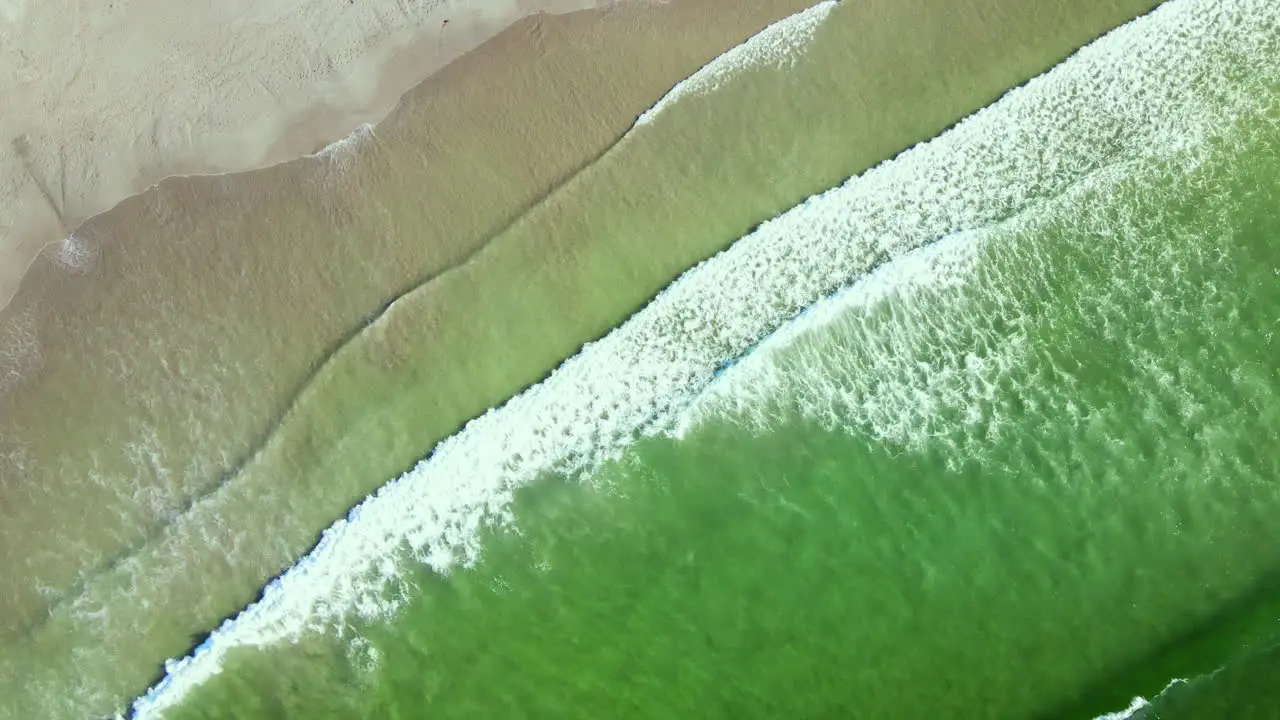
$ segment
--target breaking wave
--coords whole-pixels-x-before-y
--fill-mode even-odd
[[[713,92],[728,78],[739,73],[765,67],[785,69],[799,57],[820,26],[837,4],[837,0],[826,0],[814,6],[770,25],[744,42],[719,56],[677,85],[637,119],[635,126],[642,126],[651,122],[668,107],[682,99]]]
[[[1123,175],[1134,163],[1182,157],[1235,118],[1257,112],[1277,71],[1263,62],[1276,54],[1280,8],[1265,0],[1173,1],[1092,44],[1058,67],[961,123],[949,132],[790,210],[684,275],[626,323],[563,364],[548,379],[470,423],[405,475],[390,482],[325,531],[317,548],[266,588],[260,600],[217,629],[187,658],[166,663],[166,677],[133,705],[136,717],[154,717],[217,671],[226,653],[237,646],[262,646],[332,627],[348,618],[377,619],[394,613],[401,603],[388,591],[407,571],[396,555],[407,546],[411,560],[443,573],[479,558],[479,531],[488,524],[509,521],[512,492],[545,472],[575,475],[617,456],[640,436],[680,432],[697,423],[715,403],[735,402],[727,384],[753,367],[750,359],[725,370],[759,346],[783,346],[809,326],[835,318],[839,304],[874,298],[879,293],[965,281],[985,233],[1076,189]],[[910,443],[910,428],[880,427],[885,438]],[[806,309],[861,279],[856,286],[795,319]]]

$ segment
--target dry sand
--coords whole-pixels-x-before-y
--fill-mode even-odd
[[[489,38],[519,18],[539,12],[559,13],[607,4],[610,0],[232,0],[214,3],[165,0],[0,0],[0,219],[0,308],[10,301],[27,267],[45,244],[63,239],[82,222],[169,175],[245,170],[313,152],[365,122],[375,122],[389,113],[401,94],[450,61]]]

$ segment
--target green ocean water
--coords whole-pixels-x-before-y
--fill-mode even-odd
[[[954,235],[888,260],[732,365],[685,409],[679,431],[642,438],[600,467],[569,474],[550,473],[516,492],[512,522],[484,530],[480,562],[442,575],[423,569],[391,592],[405,604],[389,620],[349,622],[339,632],[261,650],[231,649],[220,674],[190,692],[168,718],[654,717],[1083,718],[1123,709],[1134,695],[1155,696],[1174,678],[1182,678],[1143,712],[1160,718],[1280,717],[1275,648],[1280,641],[1280,348],[1274,336],[1280,317],[1280,105],[1262,100],[1253,114],[1222,118],[1214,133],[1174,152],[1108,165],[989,227]]]
[[[72,312],[41,311],[62,332],[45,333],[44,356],[67,372],[47,373],[22,418],[5,417],[31,442],[23,488],[58,500],[9,508],[1,549],[24,571],[4,584],[20,611],[0,613],[4,626],[20,629],[0,641],[0,716],[54,718],[106,714],[163,678],[162,659],[227,645],[222,621],[279,586],[271,580],[312,549],[319,532],[479,414],[533,383],[646,303],[679,273],[787,207],[932,135],[1066,56],[1082,43],[1155,4],[1150,0],[1102,2],[1000,0],[976,15],[939,0],[841,2],[802,50],[775,62],[770,50],[754,70],[717,75],[713,91],[680,100],[524,211],[494,236],[468,194],[555,153],[554,145],[530,159],[514,153],[469,175],[440,171],[433,123],[411,114],[400,125],[361,134],[331,153],[276,171],[173,185],[135,200],[143,218],[116,223],[118,234],[147,235],[147,245],[124,247],[90,236],[62,250],[101,250],[97,268],[114,270],[138,292],[68,282]],[[1104,140],[1072,151],[1041,171],[999,149],[1035,133],[1060,134],[1074,94],[1097,92],[1079,79],[1057,90],[1067,110],[1039,107],[967,147],[985,160],[939,157],[914,171],[936,181],[933,190],[905,189],[896,201],[875,203],[880,218],[842,247],[807,252],[839,267],[837,273],[782,272],[792,258],[768,259],[770,291],[736,312],[739,319],[768,308],[773,317],[729,339],[671,335],[640,344],[644,362],[712,353],[694,375],[623,364],[602,374],[631,379],[635,404],[598,376],[585,385],[608,400],[577,415],[575,386],[552,404],[551,436],[576,440],[593,431],[608,445],[647,411],[656,380],[706,381],[715,367],[804,306],[846,284],[885,252],[857,247],[864,238],[910,232],[913,211],[946,204],[976,175],[992,193],[988,206],[912,234],[898,251],[959,226],[978,227],[1052,194],[1072,175],[1119,161],[1134,142],[1130,112],[1113,104],[1078,123]],[[350,599],[318,597],[297,583],[269,624],[230,623],[233,639],[289,636]],[[501,454],[482,446],[473,458],[432,479],[421,497],[462,496],[493,478],[464,465]],[[359,526],[413,547],[418,560],[438,558],[399,517]],[[735,317],[705,319],[718,303],[710,301],[678,322],[740,330]],[[345,555],[342,567],[383,564],[384,546]],[[441,176],[459,185],[452,205],[422,187]],[[467,550],[479,548],[464,517],[456,537]],[[1010,166],[1023,174],[1017,185],[991,181]],[[531,61],[535,76],[556,72],[540,58]],[[545,403],[527,418],[538,424],[548,415]],[[596,103],[585,82],[582,102]]]

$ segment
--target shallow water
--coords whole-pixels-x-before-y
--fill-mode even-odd
[[[295,582],[212,640],[224,672],[186,696],[179,717],[266,717],[280,714],[630,716],[1083,717],[1123,708],[1132,694],[1156,694],[1173,677],[1256,663],[1243,649],[1275,643],[1277,470],[1280,397],[1272,327],[1280,309],[1279,223],[1270,215],[1280,191],[1277,49],[1263,5],[1184,3],[1095,47],[1073,65],[919,151],[805,204],[685,277],[630,322],[513,403],[472,426],[330,535]],[[330,634],[266,652],[236,646],[280,619],[309,582],[332,588],[354,605]],[[323,569],[368,544],[371,528],[404,527],[404,571],[360,563],[345,582]],[[751,328],[804,307],[844,272],[853,283],[757,343]],[[637,440],[614,418],[644,404]],[[1175,687],[1156,701],[1162,713],[1177,713]],[[1180,78],[1162,87],[1146,81],[1163,74]],[[335,608],[311,605],[315,619]]]
[[[832,12],[800,57],[729,75],[715,91],[678,101],[495,233],[464,217],[479,253],[406,241],[427,226],[406,139],[382,133],[352,154],[329,154],[303,187],[305,210],[278,215],[265,177],[239,190],[245,222],[265,232],[347,238],[351,246],[294,246],[303,275],[276,306],[232,255],[212,277],[231,278],[246,309],[261,306],[261,324],[215,320],[170,337],[155,316],[118,341],[149,349],[135,376],[99,388],[94,413],[124,411],[128,467],[150,467],[137,502],[103,481],[117,524],[82,523],[85,553],[161,528],[97,573],[83,573],[54,613],[10,649],[39,652],[49,664],[10,675],[24,681],[17,707],[27,716],[103,704],[103,688],[138,690],[157,660],[197,644],[214,649],[175,677],[225,670],[174,713],[219,717],[416,714],[426,677],[435,714],[1080,714],[1122,708],[1131,695],[1210,669],[1198,662],[1143,673],[1192,629],[1226,639],[1213,614],[1234,602],[1265,618],[1274,508],[1275,365],[1264,328],[1274,321],[1274,260],[1265,208],[1275,201],[1276,41],[1258,30],[1274,12],[1264,2],[1178,3],[1147,29],[1130,29],[953,132],[770,223],[677,284],[554,376],[440,446],[399,485],[330,530],[311,560],[271,586],[257,609],[206,640],[201,637],[314,540],[316,529],[411,463],[461,421],[537,379],[588,338],[601,335],[675,274],[758,224],[763,218],[938,129],[1135,7],[1100,9],[1096,19],[1063,5],[1041,6],[1061,35],[1030,48],[1003,35],[973,49],[990,17],[915,23],[909,8],[844,3]],[[930,64],[866,23],[894,20],[953,55],[948,72],[910,74]],[[144,202],[168,229],[203,228],[177,186]],[[184,475],[220,488],[187,508],[172,485],[174,462],[206,463]],[[217,283],[184,297],[175,286],[149,288],[144,296],[191,309],[216,296]],[[98,462],[102,439],[64,419],[66,438],[86,436],[65,462]],[[130,384],[170,372],[177,380],[114,406]],[[458,265],[417,289],[412,281],[386,297],[388,279]],[[58,258],[93,269],[94,243],[73,241]],[[402,267],[370,261],[369,243],[411,253]],[[1027,31],[1046,18],[1015,6],[1006,23]],[[241,647],[289,637],[303,644],[259,653]],[[135,666],[108,662],[122,648],[145,648]],[[298,316],[316,321],[308,336],[281,332]],[[231,356],[289,338],[255,362]],[[239,215],[211,226],[240,238]],[[156,422],[167,413],[188,413],[186,428]],[[216,441],[201,422],[216,422],[235,442]],[[895,98],[895,115],[874,111],[873,98]],[[87,389],[72,383],[56,390],[69,402]],[[870,57],[898,71],[865,73]],[[1255,639],[1262,621],[1230,636]],[[220,322],[238,343],[218,345]]]
[[[221,676],[191,693],[174,717],[466,717],[512,715],[536,717],[1090,717],[1161,689],[1170,677],[1135,688],[1132,668],[1195,649],[1161,669],[1193,674],[1248,661],[1244,645],[1275,642],[1280,498],[1275,438],[1280,431],[1280,383],[1271,321],[1280,311],[1280,223],[1270,210],[1280,197],[1276,118],[1254,116],[1223,124],[1211,142],[1104,173],[988,229],[955,235],[880,267],[724,372],[685,415],[682,433],[643,439],[600,468],[569,476],[546,475],[515,495],[512,524],[485,533],[481,562],[443,577],[427,570],[411,576],[405,608],[391,621],[364,625],[344,640],[304,643],[306,650],[233,651]],[[1170,692],[1159,717],[1209,717],[1176,704]],[[1275,716],[1271,702],[1234,700],[1265,717]]]

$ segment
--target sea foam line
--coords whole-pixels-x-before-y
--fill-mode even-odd
[[[838,0],[826,0],[814,6],[771,24],[741,44],[725,52],[676,85],[656,103],[636,120],[635,126],[646,125],[675,102],[683,98],[711,93],[736,74],[768,66],[784,69],[795,62],[836,5]]]
[[[943,236],[986,227],[1065,191],[1073,182],[1131,159],[1173,152],[1199,142],[1218,123],[1250,108],[1250,87],[1226,81],[1229,76],[1268,78],[1257,57],[1276,50],[1269,29],[1280,23],[1280,8],[1265,0],[1173,1],[1091,44],[1063,64],[963,122],[949,132],[775,218],[721,254],[687,272],[644,309],[602,340],[588,345],[544,381],[470,423],[409,472],[387,484],[327,530],[315,549],[265,589],[261,600],[218,628],[190,657],[166,663],[166,677],[133,705],[136,717],[156,717],[218,671],[227,652],[237,646],[263,646],[333,626],[348,617],[379,619],[398,609],[383,591],[405,571],[391,559],[398,548],[409,546],[416,560],[442,572],[479,558],[478,532],[486,523],[508,521],[512,490],[548,470],[576,473],[617,455],[640,434],[674,431],[687,406],[715,377],[719,369],[810,305],[882,263]]]
[[[1144,698],[1140,696],[1133,698],[1130,703],[1125,709],[1118,711],[1105,713],[1096,717],[1094,720],[1126,720],[1130,718],[1137,717],[1139,712],[1151,706],[1151,702]],[[1157,697],[1161,696],[1173,687],[1187,682],[1185,679],[1175,678],[1168,683],[1157,695]]]

